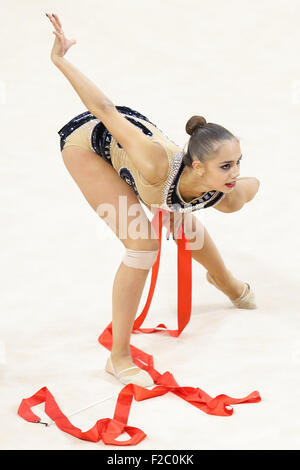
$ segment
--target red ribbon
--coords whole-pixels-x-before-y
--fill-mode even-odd
[[[83,432],[72,424],[59,408],[53,396],[45,386],[32,396],[22,400],[18,412],[21,417],[30,422],[40,422],[40,418],[32,412],[31,408],[40,403],[45,403],[45,412],[56,424],[61,430],[80,439],[96,442],[102,440],[104,444],[120,446],[136,445],[147,436],[141,429],[131,426],[127,426],[132,400],[140,401],[162,395],[171,392],[208,414],[222,416],[232,416],[233,410],[230,405],[244,403],[253,403],[262,401],[258,391],[254,391],[244,398],[236,399],[223,394],[213,398],[199,388],[189,387],[183,387],[178,384],[170,372],[160,374],[154,367],[153,356],[135,347],[130,345],[133,362],[142,369],[146,370],[151,376],[156,386],[151,390],[132,384],[127,385],[120,391],[117,401],[113,419],[107,418],[99,420],[90,430]],[[177,241],[178,251],[178,280],[177,285],[178,299],[178,330],[169,330],[164,324],[160,324],[155,328],[141,328],[149,310],[156,285],[159,267],[161,249],[162,211],[158,210],[153,218],[152,223],[159,236],[159,250],[157,259],[152,269],[151,283],[145,307],[139,317],[135,320],[132,332],[140,332],[148,334],[159,332],[163,328],[169,336],[178,337],[190,320],[191,310],[192,285],[191,252],[188,241],[185,237],[182,228]],[[100,336],[98,341],[109,350],[112,350],[112,323],[110,323]],[[116,440],[123,432],[127,432],[131,438],[125,441]]]

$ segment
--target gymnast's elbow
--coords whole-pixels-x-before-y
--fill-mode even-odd
[[[230,193],[226,194],[226,196],[221,202],[216,205],[215,209],[225,213],[229,213],[236,212],[242,209],[242,207],[253,199],[258,191],[260,185],[260,181],[254,177],[246,177],[238,180],[238,182],[234,190]]]
[[[232,197],[232,195],[226,195],[226,197],[219,203],[213,208],[217,210],[224,213],[230,213],[235,212],[239,210],[243,207],[245,202],[240,198],[238,197]]]
[[[249,202],[254,198],[258,191],[260,186],[260,182],[257,177],[252,177],[251,180],[251,184],[249,188],[248,196],[246,202]]]
[[[236,199],[229,202],[228,203],[224,211],[225,212],[229,213],[236,212],[240,210],[241,210],[245,203],[243,200],[239,199]]]
[[[96,102],[94,100],[90,105],[89,107],[87,104],[87,108],[92,114],[100,119],[104,120],[106,116],[110,114],[112,110],[115,112],[116,108],[113,102],[106,97],[105,97],[100,100]]]

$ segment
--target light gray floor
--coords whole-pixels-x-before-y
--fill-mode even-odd
[[[224,393],[238,398],[258,389],[263,399],[259,404],[235,405],[233,417],[210,417],[171,394],[134,404],[128,424],[142,428],[147,436],[138,449],[281,449],[299,448],[300,429],[299,246],[299,127],[300,105],[299,26],[300,5],[298,0],[215,1],[178,0],[124,1],[73,0],[31,1],[14,0],[0,6],[1,26],[1,179],[1,339],[5,352],[0,368],[1,390],[0,445],[1,449],[108,449],[103,445],[80,441],[63,433],[54,426],[47,428],[27,423],[16,415],[19,402],[46,384],[54,394],[63,410],[68,413],[120,390],[118,383],[103,371],[108,351],[97,344],[97,336],[111,320],[111,284],[124,252],[121,243],[105,231],[104,225],[88,205],[64,167],[60,156],[57,130],[84,108],[69,84],[48,59],[54,36],[44,12],[54,10],[63,18],[65,32],[77,38],[78,43],[67,57],[99,85],[115,104],[128,105],[147,115],[173,140],[183,146],[188,138],[183,126],[192,114],[203,114],[208,121],[222,124],[240,137],[243,154],[241,176],[257,176],[262,183],[257,198],[239,212],[224,215],[212,209],[197,214],[205,224],[232,272],[252,285],[260,308],[254,311],[235,310],[226,297],[206,282],[204,268],[193,264],[193,307],[191,323],[177,340],[163,334],[134,336],[131,342],[154,356],[158,371],[170,370],[181,385],[200,387],[212,396]],[[157,290],[146,326],[165,322],[171,329],[176,327],[176,251],[174,243],[165,241]],[[87,430],[99,418],[112,417],[115,399],[75,416],[72,423]]]

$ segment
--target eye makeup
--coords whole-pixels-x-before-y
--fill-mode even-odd
[[[221,169],[226,170],[230,169],[230,163],[234,163],[234,161],[228,161],[227,164],[220,167]],[[242,154],[237,162],[237,165],[239,165],[242,158]],[[223,163],[225,163],[224,161]]]

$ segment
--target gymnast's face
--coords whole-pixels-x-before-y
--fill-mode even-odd
[[[235,185],[229,185],[236,181],[240,174],[240,161],[242,157],[241,152],[240,145],[237,139],[231,139],[222,143],[218,150],[209,156],[204,163],[197,161],[193,161],[193,167],[196,171],[201,179],[201,183],[207,188],[207,191],[214,190],[220,191],[226,193],[233,191]]]

